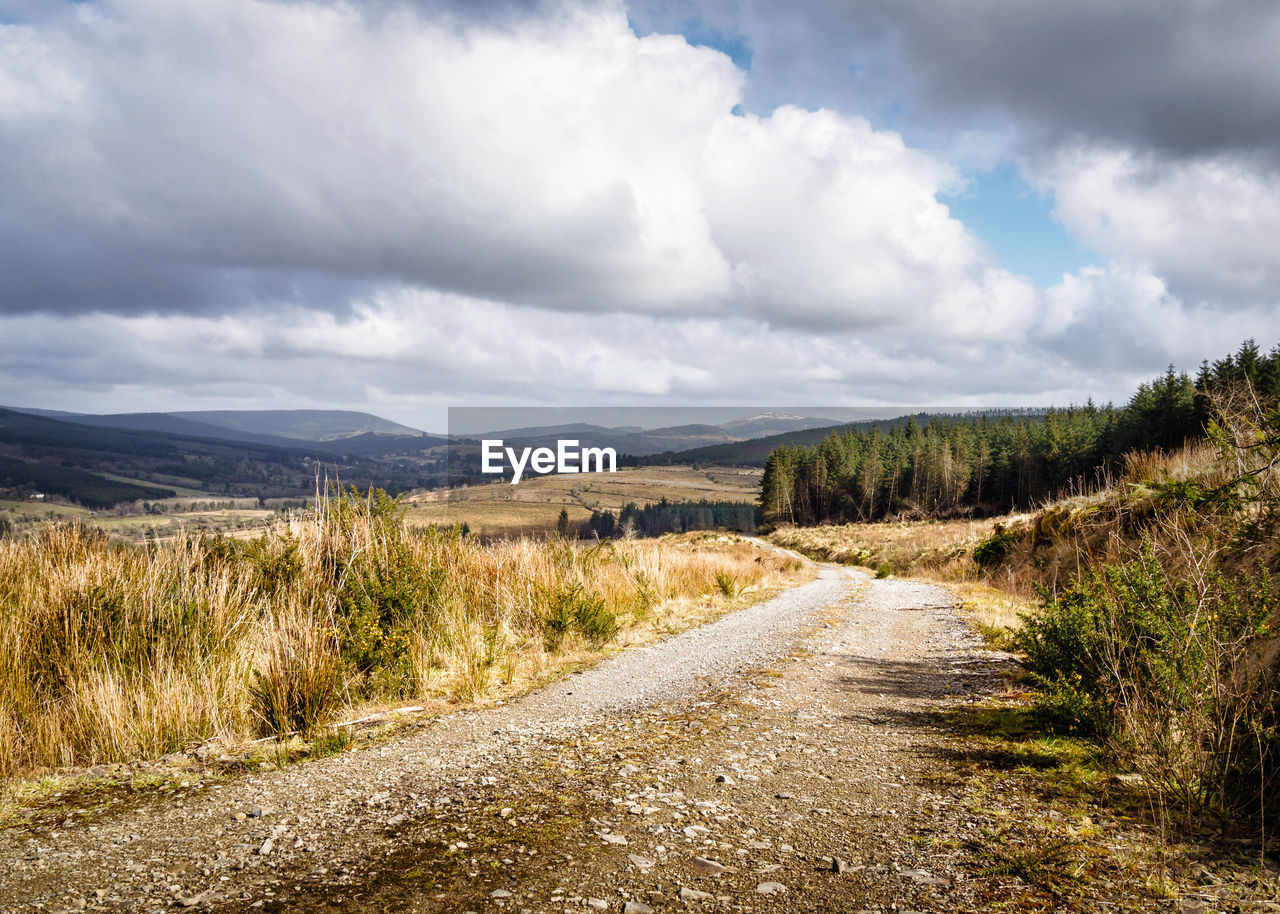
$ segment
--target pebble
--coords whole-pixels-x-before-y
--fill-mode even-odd
[[[274,840],[269,836],[263,843],[259,849],[258,854],[262,856],[266,856],[270,854],[274,847]]]
[[[642,902],[634,901],[627,901],[623,908],[623,914],[654,914],[654,909],[650,906]]]
[[[680,889],[678,895],[682,901],[696,901],[711,900],[713,897],[711,893],[701,891],[685,886]]]
[[[694,867],[702,872],[712,874],[718,874],[726,871],[726,867],[718,862],[699,856],[694,856],[691,861]]]
[[[586,905],[591,908],[598,910],[608,910],[608,902],[602,899],[591,897],[586,899]]]
[[[775,882],[764,882],[757,885],[756,890],[757,894],[768,895],[772,895],[786,892],[786,888],[783,884]]]
[[[503,889],[497,889],[490,893],[490,898],[503,899],[511,897],[511,892]]]

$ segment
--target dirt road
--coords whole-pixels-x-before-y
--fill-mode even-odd
[[[949,592],[934,586],[824,567],[818,579],[771,600],[645,649],[617,654],[598,666],[501,708],[450,715],[354,752],[218,782],[202,780],[196,762],[184,788],[0,832],[0,908],[7,910],[378,910],[508,912],[727,910],[732,911],[985,910],[996,900],[1052,909],[1059,900],[1019,881],[982,872],[974,856],[990,821],[971,801],[963,781],[950,775],[958,740],[939,712],[999,687],[1007,660],[986,650],[956,614]]]

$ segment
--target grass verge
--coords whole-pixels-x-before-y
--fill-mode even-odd
[[[645,642],[741,606],[804,575],[800,563],[768,553],[735,537],[707,534],[591,545],[556,539],[510,540],[484,545],[453,530],[407,528],[399,504],[378,494],[347,493],[325,498],[311,515],[282,522],[252,541],[192,535],[140,548],[109,541],[98,531],[75,525],[48,528],[32,538],[0,537],[0,777],[10,778],[159,756],[212,741],[233,748],[261,736],[327,734],[328,722],[407,702],[475,701],[510,695],[609,651]]]

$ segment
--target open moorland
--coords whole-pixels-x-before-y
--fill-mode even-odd
[[[472,532],[490,537],[540,533],[554,528],[561,510],[567,510],[571,524],[584,525],[594,510],[617,512],[630,502],[639,505],[668,501],[725,501],[753,503],[758,499],[761,470],[750,468],[694,468],[690,466],[619,468],[616,473],[581,475],[554,475],[524,479],[517,485],[499,483],[452,490],[413,494],[407,497],[407,521],[412,524],[467,525]]]
[[[616,474],[528,477],[515,486],[502,483],[449,490],[415,491],[402,496],[407,523],[418,526],[466,524],[473,533],[488,537],[540,535],[554,529],[561,509],[567,511],[573,528],[591,536],[585,525],[593,511],[618,511],[628,503],[642,505],[661,502],[710,501],[753,503],[758,499],[761,470],[752,468],[693,468],[689,466],[620,468]],[[165,539],[190,533],[221,533],[242,537],[258,535],[284,511],[301,507],[315,498],[252,498],[221,496],[181,488],[174,497],[127,503],[108,509],[90,509],[59,498],[0,500],[0,520],[19,533],[36,530],[50,522],[79,521],[125,540]]]

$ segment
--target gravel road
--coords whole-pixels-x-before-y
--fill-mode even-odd
[[[984,828],[956,787],[935,776],[954,746],[938,715],[941,702],[969,702],[997,688],[1008,659],[981,648],[943,588],[823,566],[817,579],[762,603],[644,649],[628,651],[500,708],[451,714],[340,756],[220,780],[203,776],[197,759],[179,789],[69,810],[0,832],[0,910],[375,910],[523,912],[710,910],[756,911],[983,910],[995,899],[1018,900],[1022,889],[969,878],[960,846]]]

